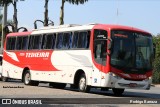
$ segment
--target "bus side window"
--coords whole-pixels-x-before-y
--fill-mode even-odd
[[[89,48],[90,42],[90,33],[92,32],[88,31],[87,34],[87,48]]]
[[[15,50],[16,37],[13,37],[12,39],[11,46],[11,50]]]
[[[14,50],[15,49],[16,37],[8,37],[7,40],[7,50]]]
[[[42,44],[42,49],[54,49],[56,37],[56,34],[47,34],[43,35],[43,44],[42,42],[43,46]]]
[[[29,38],[29,44],[28,49],[33,49],[34,40],[34,36],[32,34]]]
[[[61,49],[63,45],[62,41],[63,43],[63,33],[58,33],[57,36],[56,47],[57,49]]]
[[[11,38],[8,37],[7,40],[6,46],[6,50],[10,50]]]
[[[24,36],[23,39],[22,46],[22,50],[27,50],[28,46],[28,41],[29,43],[28,38],[28,36]]]
[[[72,39],[72,33],[70,32],[68,33],[64,33],[63,38],[63,49],[69,49],[71,47]]]
[[[80,32],[74,32],[73,37],[72,48],[89,48],[90,38],[90,31],[82,31]]]
[[[55,47],[56,38],[56,34],[52,34],[52,40],[51,38],[52,42],[51,49],[54,49]],[[51,44],[47,43],[48,46]]]
[[[87,39],[87,32],[80,32],[79,35],[78,44],[78,48],[88,48],[87,45],[88,40]]]
[[[20,37],[17,37],[16,44],[16,50],[21,50],[22,48],[22,44],[23,40],[22,36],[18,36]]]
[[[78,32],[74,32],[72,42],[72,48],[77,48],[78,40],[78,39],[79,35],[78,37],[79,33]]]
[[[72,39],[73,33],[72,32],[68,33],[70,34],[69,37],[69,48],[72,48]]]
[[[41,47],[42,45],[41,49],[46,49],[47,39],[47,34],[43,34],[42,43],[42,44]]]
[[[42,35],[35,35],[34,40],[33,50],[34,49],[41,49],[42,39]]]

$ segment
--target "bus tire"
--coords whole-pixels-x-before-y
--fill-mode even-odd
[[[7,82],[8,80],[8,78],[3,76],[2,75],[1,79],[3,82]]]
[[[125,89],[116,88],[112,88],[112,90],[114,94],[114,95],[119,96],[121,96],[123,93]]]
[[[23,77],[24,80],[23,81],[25,85],[31,85],[31,76],[29,71],[26,71],[24,74],[24,79]]]
[[[80,77],[78,85],[78,90],[81,92],[89,92],[90,90],[90,86],[87,86],[86,82],[86,78],[85,74],[82,74]]]
[[[31,79],[31,75],[29,71],[26,71],[24,74],[23,80],[24,79],[23,81],[25,85],[27,85],[38,86],[39,85],[39,81],[32,81]]]
[[[67,86],[66,85],[65,83],[56,83],[53,82],[49,83],[49,86],[55,88],[59,89],[63,89]]]

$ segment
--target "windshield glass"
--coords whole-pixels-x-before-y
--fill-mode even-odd
[[[152,40],[151,36],[140,33],[130,31],[120,30],[114,30],[113,32],[112,30],[112,34],[113,46],[111,56],[111,65],[119,69],[122,69],[125,73],[125,71],[129,73],[137,73],[137,71],[141,71],[138,73],[143,73],[151,69],[152,69],[153,50],[152,47]],[[133,69],[136,71],[131,71],[129,70]]]

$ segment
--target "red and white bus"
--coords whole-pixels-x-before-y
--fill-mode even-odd
[[[64,25],[52,27],[45,27],[41,29],[37,29],[30,32],[12,33],[7,35],[4,47],[3,58],[3,63],[2,80],[5,81],[9,78],[17,79],[21,79],[25,85],[37,85],[41,82],[48,82],[52,86],[58,88],[64,88],[67,84],[71,84],[74,88],[78,88],[80,92],[81,91],[85,92],[89,91],[91,87],[96,87],[104,89],[112,89],[115,95],[120,95],[123,93],[125,88],[138,89],[149,89],[151,84],[152,69],[153,51],[153,45],[152,38],[151,34],[145,31],[136,28],[118,25],[94,24],[87,25]]]

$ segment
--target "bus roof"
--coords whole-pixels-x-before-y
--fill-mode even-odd
[[[20,36],[29,35],[33,32],[16,32],[12,33],[10,33],[6,36]]]
[[[134,27],[121,25],[107,24],[100,24],[100,26],[103,26],[109,29],[115,30],[114,29],[128,30],[132,30],[138,32],[142,32],[147,34],[151,34],[150,33],[141,29],[136,28]]]
[[[33,31],[29,32],[25,32],[11,33],[6,36],[20,36],[34,34],[40,34],[47,33],[60,32],[75,31],[79,30],[80,31],[86,30],[90,30],[95,27],[96,29],[96,27],[99,28],[104,28],[104,27],[110,30],[116,29],[125,30],[132,30],[138,32],[142,32],[147,34],[151,34],[150,33],[140,29],[128,26],[119,25],[109,24],[99,24],[94,23],[90,24],[82,25],[73,24],[63,25],[57,26],[53,26],[45,27],[38,29],[34,29]]]
[[[46,33],[59,32],[75,31],[89,30],[93,28],[94,24],[86,25],[82,25],[71,24],[67,25],[62,25],[58,26],[44,27],[40,29],[37,29],[33,30],[32,34]]]

